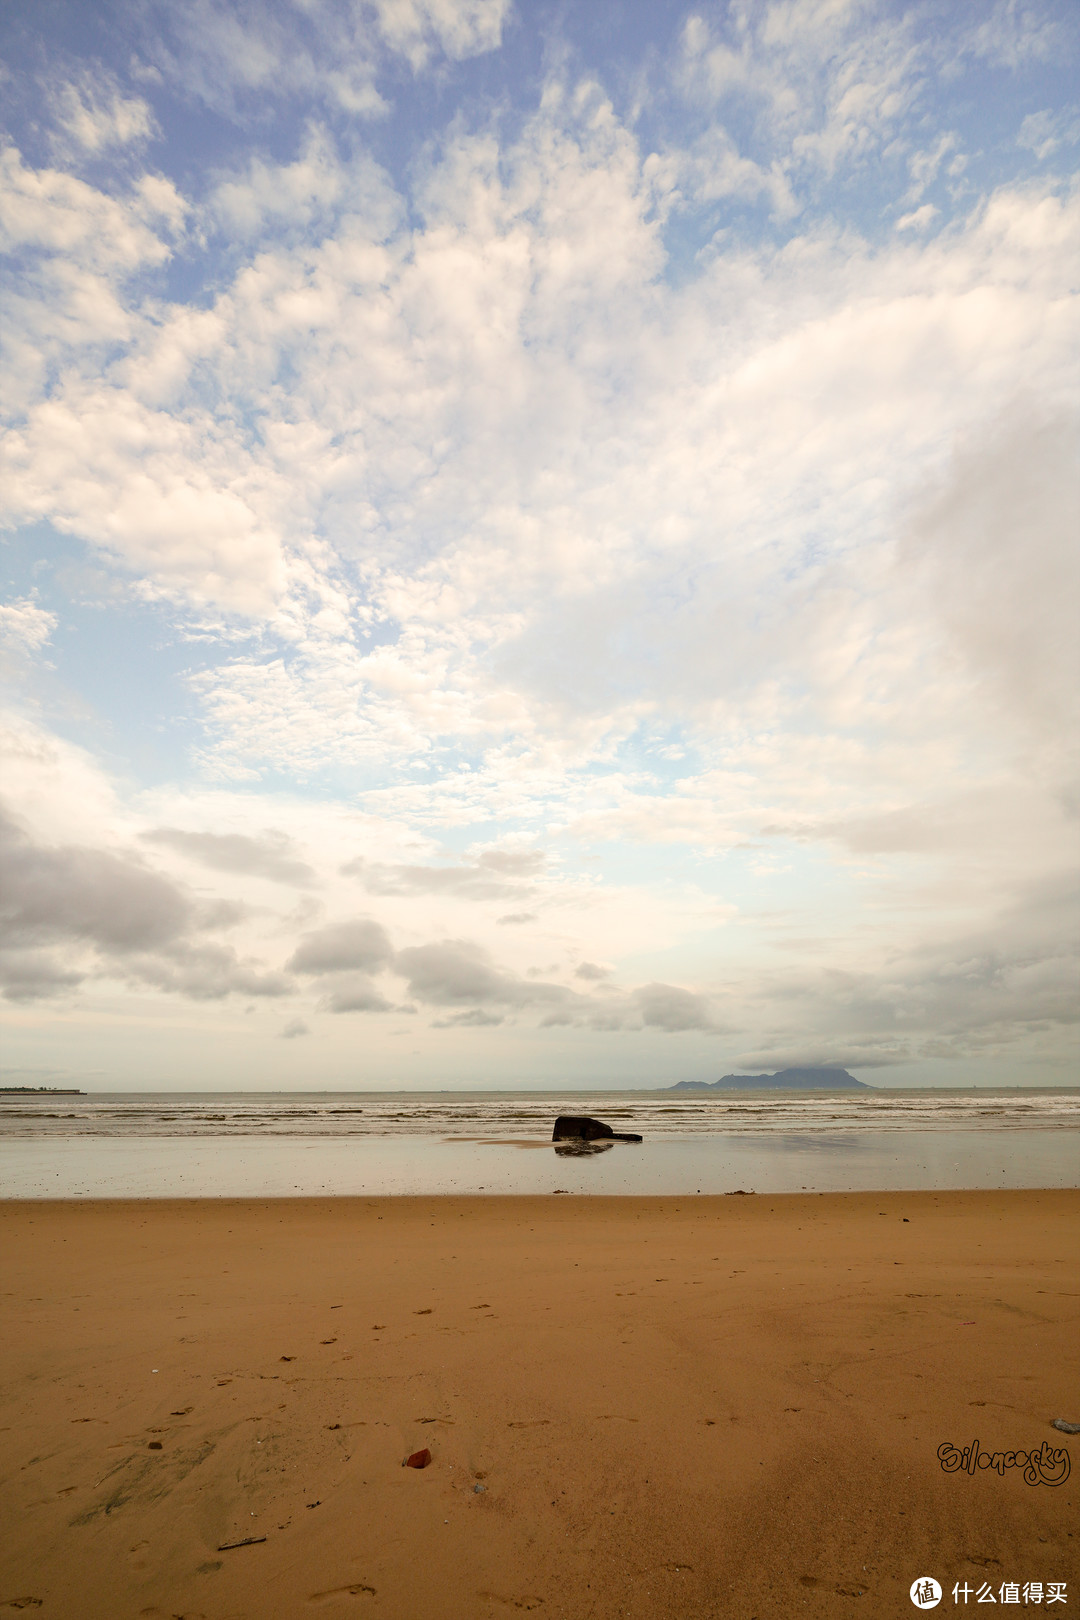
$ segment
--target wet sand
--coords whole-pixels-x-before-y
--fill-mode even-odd
[[[1080,1422],[1080,1195],[1077,1191],[789,1195],[683,1198],[442,1198],[0,1203],[0,1613],[52,1620],[293,1620],[308,1615],[478,1620],[524,1613],[592,1619],[911,1615],[910,1582],[927,1573],[947,1587],[940,1613],[956,1612],[951,1587],[1012,1582],[1067,1582],[1067,1615],[1080,1601],[1080,1441],[1050,1428],[1054,1416]],[[937,1448],[974,1442],[1000,1464],[943,1471]],[[1006,1454],[1035,1451],[1047,1477],[1074,1469],[1065,1483],[1029,1482]],[[424,1471],[402,1468],[403,1457],[426,1446],[434,1459]]]

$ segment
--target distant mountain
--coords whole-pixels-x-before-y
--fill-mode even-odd
[[[859,1081],[843,1069],[816,1067],[788,1068],[773,1074],[746,1075],[728,1074],[714,1082],[694,1081],[679,1082],[667,1089],[691,1091],[713,1091],[731,1089],[749,1090],[764,1089],[874,1089]]]

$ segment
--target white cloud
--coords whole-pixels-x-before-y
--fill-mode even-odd
[[[901,568],[920,579],[923,603],[947,635],[948,656],[961,659],[977,686],[979,698],[998,718],[1008,714],[1032,745],[1074,734],[1080,715],[1080,643],[1075,632],[1075,606],[1080,597],[1080,558],[1075,541],[1076,492],[1080,489],[1079,421],[1074,413],[1049,414],[1025,398],[986,434],[960,448],[947,483],[910,524],[900,555]]]
[[[678,987],[660,983],[654,983],[638,988],[633,995],[640,1008],[644,1027],[658,1028],[670,1033],[692,1030],[708,1030],[714,1028],[706,998]]]
[[[16,149],[9,146],[0,151],[0,194],[4,203],[0,246],[5,253],[33,251],[66,255],[89,270],[120,274],[165,261],[171,250],[154,229],[178,230],[188,210],[172,182],[155,175],[143,175],[125,195],[112,196],[60,169],[29,169]]]
[[[912,230],[921,232],[929,229],[935,219],[939,216],[940,210],[934,205],[927,203],[899,217],[896,223],[897,230]]]
[[[1055,112],[1048,108],[1028,115],[1023,119],[1017,139],[1017,145],[1032,151],[1041,163],[1064,146],[1076,144],[1080,139],[1080,113],[1075,106]]]
[[[155,828],[141,834],[145,842],[170,847],[192,860],[223,872],[251,874],[298,887],[310,887],[316,875],[308,863],[300,859],[294,841],[278,829],[268,829],[259,835],[197,832],[174,828]]]
[[[909,157],[908,166],[911,182],[903,201],[910,203],[918,203],[927,189],[937,178],[950,153],[956,154],[949,165],[950,172],[959,172],[958,163],[962,166],[964,159],[957,153],[958,137],[955,131],[948,131],[941,134],[930,149],[913,152]]]
[[[318,125],[310,125],[298,158],[292,163],[275,163],[256,153],[250,157],[245,170],[221,177],[212,191],[206,210],[217,228],[233,242],[270,234],[280,242],[282,232],[324,233],[342,213],[362,217],[373,237],[388,236],[400,224],[401,201],[375,164],[361,159],[343,166],[328,133]]]
[[[171,256],[174,241],[183,228],[188,208],[170,181],[147,174],[117,195],[109,194],[60,169],[29,168],[15,147],[0,148],[0,251],[12,260],[4,284],[2,353],[4,377],[0,405],[6,416],[17,415],[43,398],[57,372],[91,355],[96,363],[110,347],[135,341],[141,326],[138,311],[127,293],[132,280],[160,268]]]
[[[1075,911],[1075,872],[1033,887],[981,922],[975,935],[942,932],[938,938],[865,965],[764,976],[749,991],[751,998],[767,997],[773,1021],[771,1045],[753,1059],[763,1067],[779,1066],[792,1051],[803,1061],[836,1061],[858,1064],[866,1058],[885,1062],[998,1056],[1011,1049],[1036,1053],[1041,1042],[1046,1056],[1060,1060],[1074,1044],[1072,1029],[1079,1016],[1073,988],[1078,965],[1073,922]],[[753,1007],[745,1008],[746,1022],[756,1021]],[[797,1041],[812,1030],[811,1041],[799,1048]]]
[[[80,845],[46,846],[35,843],[25,828],[4,812],[0,821],[0,856],[5,868],[4,898],[0,910],[0,981],[9,1000],[32,1000],[74,988],[86,977],[115,977],[162,988],[197,1000],[222,998],[236,991],[252,996],[279,996],[290,988],[286,977],[239,958],[231,946],[199,940],[200,931],[230,924],[236,910],[216,908],[202,916],[187,894],[161,874],[147,868],[129,853]]]
[[[61,530],[96,543],[105,554],[145,576],[150,592],[178,593],[248,612],[269,606],[284,586],[285,570],[280,533],[259,512],[267,504],[264,474],[228,431],[195,412],[192,419],[146,407],[127,390],[73,380],[30,410],[24,425],[8,431],[0,455],[6,478],[5,518],[8,525],[46,518]]]
[[[112,783],[89,752],[8,710],[0,713],[0,776],[3,780],[5,798],[12,812],[22,824],[33,828],[37,837],[48,844],[107,844],[119,829],[123,837],[126,815]]]
[[[55,614],[40,607],[30,596],[0,604],[0,643],[5,643],[10,649],[24,654],[37,652],[48,642],[58,622]]]
[[[289,404],[318,387],[320,428],[266,422],[273,466],[203,421],[188,428],[141,408],[130,416],[142,439],[164,430],[156,497],[145,450],[136,487],[125,497],[121,412],[100,410],[103,443],[91,453],[110,480],[97,534],[142,568],[157,550],[159,576],[253,605],[296,585],[279,625],[291,648],[288,657],[242,656],[200,678],[225,772],[318,767],[323,763],[430,751],[433,738],[520,739],[498,768],[512,798],[525,772],[542,792],[552,772],[520,742],[542,734],[557,777],[576,752],[583,758],[633,732],[647,710],[636,693],[595,723],[581,715],[591,676],[581,666],[600,614],[613,624],[650,598],[650,579],[681,555],[698,574],[719,513],[731,537],[728,563],[752,590],[761,569],[738,536],[765,520],[775,543],[798,549],[799,503],[830,503],[832,525],[857,529],[886,481],[899,432],[909,467],[939,456],[942,427],[976,418],[985,400],[1054,376],[1071,311],[1055,292],[1076,230],[1071,208],[1048,196],[1015,194],[974,215],[967,229],[926,249],[852,259],[849,246],[802,238],[769,265],[751,256],[717,263],[714,274],[677,304],[653,292],[642,322],[649,266],[619,294],[627,314],[607,341],[595,333],[592,365],[569,372],[557,359],[567,312],[561,289],[522,300],[519,272],[507,284],[497,257],[485,261],[474,236],[444,265],[457,226],[437,221],[379,265],[392,290],[348,289],[337,245],[319,250],[301,282],[319,290],[306,309],[334,311],[301,348],[279,323],[281,270],[246,289],[255,299],[217,313],[224,368],[242,359],[260,300],[298,370]],[[94,484],[74,475],[88,434],[53,404],[41,419],[41,486],[55,511],[70,483],[89,530]],[[310,548],[286,566],[277,535],[316,507],[331,534],[367,554],[355,584]],[[577,477],[572,448],[586,429],[582,393],[600,398],[613,373],[622,379],[618,454],[597,444],[584,481]],[[547,711],[537,710],[536,644],[564,649],[576,613],[583,637],[571,663],[577,699],[569,710],[548,682]],[[746,306],[770,311],[756,351],[745,323],[731,353],[731,321],[714,321],[742,284]],[[524,269],[532,227],[482,169],[473,178],[503,208]],[[402,387],[415,363],[414,279],[423,283],[425,377]],[[464,266],[484,267],[483,292],[435,320],[444,293],[460,304]],[[656,647],[657,665],[669,685],[687,650]],[[908,408],[920,396],[950,401],[942,421]],[[467,331],[481,344],[464,370],[450,364]],[[823,424],[812,403],[823,387],[841,407]],[[550,591],[559,605],[554,639],[541,606]],[[612,239],[607,251],[625,265],[634,248]],[[224,552],[217,567],[206,554],[215,527]],[[458,782],[473,807],[483,777]],[[437,468],[419,446],[444,441]],[[556,151],[552,185],[564,183],[563,152]],[[655,361],[661,349],[668,369],[658,394]],[[496,688],[486,672],[494,655],[504,677]],[[626,322],[638,324],[637,343],[626,344]],[[538,352],[527,333],[549,332]],[[733,625],[732,655],[746,635]],[[772,310],[791,311],[779,331]],[[693,381],[712,366],[707,389]]]
[[[156,133],[157,126],[149,105],[142,97],[124,96],[113,78],[86,74],[80,80],[59,85],[53,93],[54,113],[62,135],[61,148],[71,145],[93,157],[115,148],[141,144]]]
[[[329,973],[318,981],[318,988],[321,993],[320,1007],[334,1013],[380,1013],[398,1010],[377,987],[368,975],[360,972]]]
[[[1049,7],[1020,0],[995,0],[984,19],[963,39],[961,49],[966,53],[1004,67],[1017,68],[1031,63],[1048,61],[1066,48],[1071,33],[1075,39],[1075,25],[1070,29]]]
[[[865,0],[828,4],[808,0],[737,8],[722,25],[693,14],[683,27],[675,80],[690,100],[717,108],[723,118],[742,107],[753,113],[756,143],[771,151],[784,175],[812,185],[817,176],[833,174],[841,164],[862,164],[877,154],[920,95],[928,47],[916,37],[914,16]]]
[[[524,899],[534,892],[531,885],[520,880],[537,873],[544,867],[544,856],[538,852],[489,850],[482,852],[476,862],[442,866],[406,864],[390,865],[370,863],[359,857],[342,868],[342,874],[356,878],[370,894],[381,896],[408,895],[452,895],[481,900],[498,900]]]
[[[697,205],[725,198],[740,199],[752,203],[761,198],[767,199],[775,216],[783,221],[797,214],[800,206],[788,176],[778,161],[764,165],[740,153],[731,135],[721,127],[712,126],[674,163],[672,154],[668,154],[668,163],[673,167],[682,197],[670,199],[673,204],[684,197]]]
[[[376,0],[374,7],[379,34],[390,49],[406,57],[415,70],[426,66],[437,50],[455,61],[497,49],[501,41],[502,29],[510,11],[510,0]]]
[[[528,930],[506,932],[491,898],[458,890],[434,896],[409,885],[379,898],[379,915],[315,924],[310,907],[285,916],[237,901],[261,876],[245,841],[240,862],[224,836],[188,848],[155,841],[154,856],[211,855],[210,871],[228,873],[228,889],[196,891],[133,854],[130,835],[151,805],[122,807],[81,759],[27,733],[4,773],[23,820],[43,791],[72,818],[32,845],[17,833],[2,966],[7,997],[21,1003],[77,995],[92,1005],[111,981],[133,997],[153,991],[210,1009],[232,996],[271,998],[301,1024],[314,1005],[381,1030],[383,1016],[410,1011],[409,1001],[440,1012],[433,1025],[489,1032],[531,1025],[593,1031],[613,1040],[641,1031],[740,1046],[768,1068],[793,1060],[875,1064],[992,1056],[1029,1047],[1050,1056],[1073,1014],[1070,879],[1071,831],[1059,813],[1055,824],[1033,783],[1028,802],[1009,803],[1003,786],[930,817],[924,807],[837,824],[758,827],[755,844],[847,848],[849,859],[833,865],[827,918],[785,880],[781,912],[764,912],[760,877],[750,906],[719,906],[704,893],[587,884],[530,871],[541,906]],[[280,802],[273,815],[315,853],[317,876],[326,886],[359,834],[375,852],[390,830],[341,810]],[[727,785],[701,783],[703,808],[761,818],[760,793],[732,806],[730,787],[748,781],[744,763]],[[182,816],[226,826],[239,809],[228,794],[208,794]],[[536,865],[528,850],[486,850],[510,863],[510,873],[474,862],[463,869],[510,876]],[[812,749],[800,760],[785,760],[793,809],[804,800]],[[438,939],[433,928],[433,903],[471,931]],[[862,884],[854,930],[846,919],[852,890]],[[542,968],[527,966],[538,948],[554,959]],[[81,779],[82,798],[55,791]],[[670,801],[657,804],[657,817],[679,815]],[[696,963],[689,973],[671,972],[675,961]],[[656,826],[640,830],[643,842],[660,836]],[[212,936],[223,929],[236,939],[225,945]],[[281,834],[272,853],[289,858]],[[713,941],[702,955],[694,935]],[[653,973],[639,971],[652,951]]]
[[[386,930],[378,923],[369,918],[330,926],[309,934],[302,939],[289,964],[292,971],[300,973],[324,974],[347,970],[379,971],[389,965],[394,954]]]
[[[156,4],[147,13],[146,49],[158,71],[183,94],[235,119],[256,121],[265,114],[267,97],[313,96],[355,116],[371,117],[386,110],[376,79],[389,58],[403,58],[417,74],[446,60],[460,61],[498,48],[510,0],[316,0],[291,8],[260,0],[226,8],[206,0],[193,0],[182,8]]]
[[[574,998],[563,986],[522,979],[499,969],[483,948],[468,940],[446,940],[407,948],[395,958],[395,970],[406,978],[410,998],[429,1004],[450,1006],[470,1003],[491,1004],[515,1007],[569,1003]]]

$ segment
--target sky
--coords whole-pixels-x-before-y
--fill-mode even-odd
[[[1070,0],[740,0],[699,6],[640,0],[10,0],[0,13],[2,309],[0,480],[4,1084],[142,1090],[651,1086],[808,1064],[839,1065],[878,1086],[1076,1084],[1077,656],[1080,13]]]

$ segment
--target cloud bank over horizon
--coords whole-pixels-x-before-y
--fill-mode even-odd
[[[1078,440],[1078,19],[1067,4],[994,1],[943,12],[880,0],[761,0],[653,13],[626,0],[603,28],[593,8],[517,7],[504,0],[341,0],[110,10],[64,3],[44,18],[7,15],[0,32],[10,109],[0,159],[0,244],[6,256],[0,449],[3,891],[0,984],[11,1065],[100,1087],[645,1085],[808,1063],[845,1066],[880,1084],[1071,1083],[1076,1059]]]

